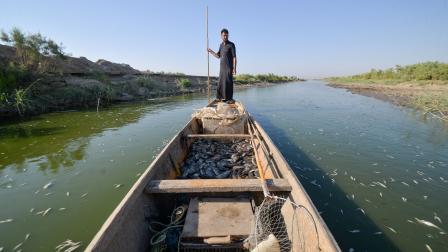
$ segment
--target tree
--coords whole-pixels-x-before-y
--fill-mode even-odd
[[[39,33],[25,35],[19,28],[14,28],[8,33],[1,31],[0,40],[8,45],[13,46],[16,50],[16,56],[18,61],[21,66],[32,71],[43,72],[46,70],[46,58],[41,56],[52,57],[57,57],[64,58],[66,55],[63,50],[63,46],[56,43],[51,39],[45,37]]]

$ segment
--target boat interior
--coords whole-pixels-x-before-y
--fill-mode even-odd
[[[206,134],[200,119],[194,118],[170,141],[132,188],[103,226],[88,248],[94,251],[244,251],[250,250],[248,239],[254,231],[254,225],[256,209],[265,198],[261,181],[258,177],[262,173],[270,194],[296,201],[309,208],[307,215],[312,216],[299,222],[304,227],[296,235],[288,223],[284,223],[285,231],[290,237],[294,235],[302,236],[306,243],[305,247],[320,248],[326,246],[332,247],[332,237],[321,236],[327,239],[322,242],[318,233],[328,233],[325,224],[321,225],[321,219],[299,182],[278,150],[258,123],[249,117],[239,132]],[[194,143],[199,140],[233,144],[233,142],[244,140],[252,146],[256,153],[258,168],[255,178],[186,178],[182,176],[182,169]],[[282,216],[286,217],[295,215],[294,210],[289,210],[284,207],[281,211]],[[278,251],[291,251],[290,244],[287,250],[283,248]]]

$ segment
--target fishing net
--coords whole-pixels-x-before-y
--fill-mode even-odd
[[[271,195],[266,197],[260,205],[256,208],[254,222],[252,228],[251,235],[247,241],[247,246],[253,251],[259,252],[266,251],[320,251],[319,235],[315,221],[308,209],[304,206],[293,202],[288,198]]]
[[[219,120],[219,125],[231,125],[241,121],[246,122],[248,115],[244,106],[239,102],[235,102],[235,104],[228,104],[223,102],[219,102],[215,107],[205,107],[198,110],[192,114],[192,117],[203,120],[203,121],[207,119],[212,120]]]

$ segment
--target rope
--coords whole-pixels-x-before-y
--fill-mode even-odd
[[[172,213],[170,219],[170,223],[168,224],[156,221],[153,221],[149,223],[149,227],[150,231],[156,233],[150,238],[150,243],[152,246],[160,244],[166,241],[167,233],[170,229],[181,228],[183,227],[183,224],[180,224],[185,220],[183,220],[188,208],[187,205],[182,205],[180,206],[175,208]],[[163,228],[162,230],[158,231],[157,232],[157,228],[153,227],[153,225],[158,225]],[[179,249],[180,239],[180,235],[179,237],[178,244],[178,251]]]

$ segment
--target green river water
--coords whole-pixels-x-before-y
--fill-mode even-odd
[[[427,118],[412,110],[399,107],[373,98],[352,94],[343,89],[330,88],[318,80],[237,91],[235,95],[262,125],[286,158],[309,194],[343,251],[430,251],[448,251],[448,127],[436,119]],[[7,251],[17,250],[28,251],[54,251],[56,246],[65,240],[82,241],[84,248],[132,185],[161,149],[189,119],[192,111],[205,105],[207,98],[199,94],[167,98],[139,103],[117,105],[99,111],[76,111],[46,114],[19,122],[0,124],[0,247]],[[438,228],[422,224],[415,218],[436,224]]]

